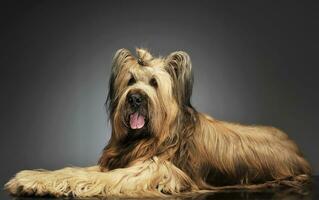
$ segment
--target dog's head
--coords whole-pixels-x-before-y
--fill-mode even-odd
[[[119,49],[116,53],[113,59],[112,71],[109,86],[109,91],[107,101],[108,108],[112,126],[112,138],[118,140],[124,139],[128,136],[133,137],[166,137],[175,122],[180,111],[191,107],[190,100],[193,82],[190,59],[187,53],[180,51],[171,53],[169,56],[165,57],[154,58],[146,49],[136,49],[137,57],[135,57],[126,49]]]

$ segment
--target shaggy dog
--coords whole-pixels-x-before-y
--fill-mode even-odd
[[[249,126],[221,121],[196,111],[191,104],[190,100],[192,92],[193,81],[191,61],[187,53],[180,51],[172,53],[166,57],[154,58],[146,49],[137,49],[137,59],[127,49],[119,49],[114,56],[107,101],[112,131],[111,139],[104,150],[97,166],[85,168],[76,168],[72,167],[54,171],[38,170],[26,170],[20,172],[5,185],[6,189],[13,195],[42,195],[88,197],[96,196],[135,197],[147,197],[175,195],[206,190],[218,191],[228,189],[255,189],[278,186],[300,188],[309,181],[311,172],[309,164],[303,157],[295,143],[289,139],[287,135],[274,127],[262,126]]]

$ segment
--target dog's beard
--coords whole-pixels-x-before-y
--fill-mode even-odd
[[[129,105],[125,105],[124,108],[122,122],[127,132],[127,137],[126,139],[132,140],[144,138],[150,136],[150,132],[149,115],[147,105],[142,106],[137,109],[132,109]]]

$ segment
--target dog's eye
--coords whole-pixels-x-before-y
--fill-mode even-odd
[[[155,88],[159,87],[158,86],[157,82],[155,78],[152,78],[150,81],[150,85],[154,87]]]
[[[128,84],[129,86],[134,84],[136,81],[134,77],[131,77],[128,82]]]

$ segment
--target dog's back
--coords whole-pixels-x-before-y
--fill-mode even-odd
[[[302,175],[309,178],[311,173],[311,169],[309,163],[305,160],[296,144],[288,138],[287,134],[273,127],[261,126],[249,126],[221,121],[216,120],[206,115],[200,114],[200,131],[198,131],[198,145],[204,145],[205,151],[204,156],[210,164],[211,168],[206,178],[210,184],[215,186],[241,184],[254,184],[263,183],[267,181],[282,180],[290,179],[297,176]]]

